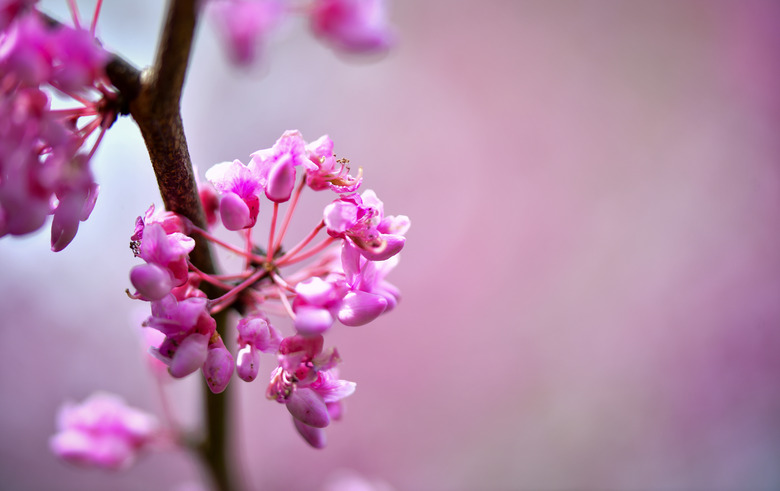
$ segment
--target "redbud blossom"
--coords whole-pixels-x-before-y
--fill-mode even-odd
[[[211,0],[209,7],[209,11],[215,23],[216,27],[226,46],[231,61],[239,65],[247,65],[251,63],[259,56],[268,34],[279,22],[283,14],[282,3],[278,0]]]
[[[349,52],[375,52],[385,50],[392,44],[393,36],[387,20],[384,0],[315,0],[312,5],[311,16],[311,28],[316,35],[335,48]]]
[[[355,194],[343,195],[325,208],[323,220],[330,235],[348,240],[358,248],[363,256],[370,260],[377,261],[385,260],[400,252],[405,243],[404,235],[408,228],[408,218],[404,217],[384,217],[383,210],[383,204],[372,190],[368,190],[359,195]]]
[[[218,341],[209,345],[208,350],[208,354],[202,368],[203,374],[210,390],[214,393],[222,393],[226,388],[234,370],[234,361],[233,357],[224,344],[220,337]]]
[[[249,383],[258,377],[261,353],[276,353],[278,365],[271,374],[265,396],[287,406],[298,432],[312,447],[321,448],[326,444],[324,428],[343,415],[342,400],[355,391],[355,383],[340,379],[335,369],[341,359],[336,348],[323,349],[324,337],[336,320],[347,326],[362,326],[396,306],[400,293],[384,279],[397,262],[410,223],[406,216],[384,216],[384,205],[371,190],[356,194],[362,180],[362,171],[352,178],[346,159],[335,159],[331,138],[324,136],[308,145],[297,130],[286,131],[272,147],[254,152],[247,166],[237,160],[217,164],[205,173],[215,190],[204,188],[213,213],[216,209],[216,191],[219,195],[219,211],[224,227],[240,232],[241,241],[237,246],[172,214],[156,214],[153,207],[137,220],[131,245],[135,254],[147,262],[131,270],[131,281],[138,291],[133,297],[151,301],[152,315],[143,324],[160,332],[165,338],[149,351],[167,366],[171,376],[182,377],[200,368],[211,391],[220,392],[226,388],[234,370],[239,378]],[[299,166],[305,174],[305,183],[314,191],[329,189],[339,195],[314,222],[314,228],[291,246],[282,245],[305,185],[296,178]],[[242,270],[226,274],[211,274],[188,263],[196,235],[241,257]],[[241,316],[236,326],[236,348],[232,353],[225,347],[211,314],[231,308]],[[262,197],[275,203],[270,217],[266,243],[256,244],[258,211]],[[296,335],[285,337],[269,322],[269,314],[288,316]],[[208,299],[200,284],[207,283],[213,293]]]
[[[230,162],[224,162],[211,167],[206,173],[206,177],[221,194],[220,203],[220,214],[223,224],[229,230],[238,230],[254,226],[259,210],[259,201],[257,195],[262,188],[262,182],[258,174],[238,160]]]
[[[52,451],[61,459],[76,464],[116,470],[129,467],[141,452],[150,447],[161,435],[159,425],[155,417],[138,409],[127,406],[120,397],[105,393],[95,393],[81,404],[67,403],[60,408],[57,419],[57,433],[51,437],[49,444]]]
[[[306,143],[298,130],[289,130],[284,133],[270,149],[259,150],[251,155],[251,160],[248,166],[261,178],[265,191],[266,197],[273,202],[280,203],[289,200],[294,187],[296,178],[295,167],[302,166],[306,169],[316,169],[315,165],[308,157],[306,151]]]
[[[98,189],[87,163],[100,140],[99,136],[90,150],[82,150],[91,134],[96,130],[104,131],[117,115],[113,104],[114,96],[103,86],[104,69],[109,57],[90,32],[65,26],[52,27],[43,21],[36,10],[29,8],[34,2],[4,0],[0,6],[0,112],[3,116],[0,127],[0,235],[25,235],[41,227],[47,215],[52,214],[51,247],[54,252],[64,249],[75,237],[80,223],[88,218],[94,206]],[[51,111],[49,97],[41,87],[53,88],[64,97],[70,97],[83,106],[67,110]],[[90,118],[91,122],[81,125],[80,118]],[[94,102],[88,100],[98,94],[101,100]]]

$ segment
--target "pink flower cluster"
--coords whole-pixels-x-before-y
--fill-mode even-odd
[[[307,16],[312,32],[320,39],[337,50],[353,53],[371,53],[384,51],[392,44],[394,36],[387,20],[385,0],[313,0],[304,8],[297,7],[284,0],[211,0],[209,7],[216,26],[224,41],[231,60],[239,65],[247,65],[256,58],[270,32],[283,20],[286,15],[299,13]]]
[[[116,114],[106,102],[114,97],[104,83],[104,67],[109,57],[97,42],[92,31],[64,26],[50,27],[32,7],[35,1],[3,1],[0,10],[0,144],[0,236],[28,234],[42,227],[48,215],[52,215],[51,246],[54,251],[63,250],[75,237],[80,221],[86,220],[92,211],[98,191],[88,164],[105,130],[115,119]],[[67,109],[52,109],[50,94],[55,91],[77,103],[78,107]],[[98,129],[99,133],[90,150],[86,148],[88,139]],[[89,122],[79,124],[83,117]]]
[[[57,421],[57,433],[49,440],[50,447],[57,456],[66,461],[79,465],[98,467],[113,470],[127,468],[142,451],[164,440],[162,429],[154,416],[126,405],[122,399],[117,396],[105,393],[95,393],[81,404],[67,403],[59,410]]]
[[[362,172],[352,177],[347,160],[335,158],[332,141],[326,136],[308,144],[298,131],[286,131],[272,147],[253,153],[247,165],[239,160],[217,164],[205,173],[213,188],[200,189],[209,215],[240,236],[240,246],[232,245],[170,212],[156,213],[153,207],[138,219],[131,239],[135,255],[146,262],[133,268],[129,277],[136,290],[133,297],[151,302],[152,314],[144,324],[165,334],[165,339],[151,353],[168,366],[170,375],[181,378],[200,368],[212,392],[224,391],[234,372],[247,383],[257,378],[261,352],[276,354],[278,366],[271,375],[266,397],[286,405],[300,434],[315,448],[325,446],[324,428],[342,415],[340,401],[354,392],[355,384],[338,378],[337,366],[341,359],[335,348],[324,349],[324,337],[337,321],[349,327],[367,324],[395,307],[401,293],[384,279],[397,263],[410,223],[406,216],[385,216],[383,204],[371,190],[357,194],[362,182]],[[317,192],[327,190],[336,194],[309,234],[287,250],[282,243],[302,192],[306,187]],[[243,259],[243,270],[229,275],[211,275],[198,270],[187,258],[195,245],[193,237],[210,241]],[[230,307],[243,316],[237,323],[237,348],[234,355],[226,347],[211,315]],[[264,249],[254,242],[253,231],[263,215],[268,220],[269,232]],[[288,318],[294,332],[285,338],[272,322],[272,317]],[[217,298],[207,298],[200,286],[205,283],[223,292]],[[284,219],[279,216],[281,205],[286,204]],[[272,208],[260,214],[264,206]]]

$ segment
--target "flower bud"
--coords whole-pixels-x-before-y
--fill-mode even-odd
[[[382,296],[361,291],[354,291],[347,294],[344,298],[337,315],[340,322],[347,326],[359,326],[364,325],[374,320],[386,310],[388,304],[387,300]]]
[[[324,428],[330,423],[330,419],[327,407],[321,396],[312,390],[307,388],[297,388],[291,395],[287,403],[287,408],[294,418],[310,426],[317,428]]]
[[[235,193],[229,192],[224,194],[220,201],[220,215],[223,225],[229,230],[239,230],[250,227],[256,222],[251,217],[249,205]]]
[[[294,425],[299,434],[303,437],[306,442],[314,448],[321,449],[325,447],[327,442],[324,429],[320,428],[316,428],[305,424],[297,419],[293,418]]]
[[[289,200],[295,185],[296,175],[295,168],[292,161],[289,157],[285,157],[270,168],[268,175],[265,191],[266,196],[272,201],[279,203],[285,202]]]
[[[194,372],[204,364],[208,355],[207,350],[209,336],[201,334],[191,334],[185,338],[178,347],[173,355],[169,369],[170,375],[176,378],[181,378]]]
[[[256,378],[259,370],[259,352],[251,345],[246,345],[237,352],[236,367],[237,374],[243,381],[250,382]]]
[[[171,290],[173,286],[172,278],[168,270],[152,263],[135,266],[131,271],[130,276],[131,282],[138,292],[145,298],[151,301],[159,300],[166,296]]]
[[[332,326],[334,319],[328,310],[317,307],[304,305],[296,309],[295,327],[299,334],[306,336],[322,334]]]
[[[202,367],[202,371],[210,390],[215,394],[223,392],[226,388],[232,375],[234,368],[234,361],[232,356],[220,340],[219,345],[209,349],[205,362]]]

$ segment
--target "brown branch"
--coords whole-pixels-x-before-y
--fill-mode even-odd
[[[190,56],[193,36],[197,22],[198,0],[170,0],[155,62],[152,67],[142,72],[121,57],[114,54],[106,67],[107,77],[119,92],[117,109],[120,114],[130,114],[138,125],[144,139],[156,177],[165,208],[186,217],[200,228],[207,228],[205,216],[199,196],[180,114],[180,100]],[[229,465],[228,426],[229,407],[228,391],[215,395],[204,384],[204,416],[205,436],[193,446],[210,472],[215,488],[220,491],[230,491],[238,489]],[[208,242],[199,236],[195,236],[196,246],[190,255],[190,260],[200,271],[214,274],[215,268]],[[222,313],[215,316],[219,333],[224,336],[226,315]],[[43,20],[52,26],[59,26],[58,21],[42,13]],[[207,295],[212,298],[214,292],[207,291],[210,285],[203,285]]]
[[[197,0],[169,0],[166,17],[154,66],[142,73],[140,91],[129,105],[130,113],[137,122],[147,147],[166,209],[176,212],[186,217],[199,227],[206,228],[205,216],[198,193],[180,113],[180,99],[189,61],[198,12]],[[204,407],[205,437],[197,449],[206,467],[210,470],[216,489],[226,491],[237,489],[237,484],[233,480],[228,458],[228,433],[229,395],[227,391],[217,395],[211,393],[204,385]],[[207,273],[215,273],[215,268],[207,241],[198,235],[195,248],[190,255],[191,262],[199,269]],[[218,332],[223,335],[226,315],[218,315]]]

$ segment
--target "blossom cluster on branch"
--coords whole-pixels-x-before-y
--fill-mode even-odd
[[[111,89],[103,70],[109,58],[94,37],[95,21],[89,29],[81,28],[76,17],[76,27],[50,26],[33,7],[33,0],[6,0],[0,4],[0,138],[0,237],[7,235],[25,235],[41,228],[49,215],[53,215],[51,234],[51,250],[59,251],[66,247],[75,236],[80,222],[89,218],[99,191],[88,165],[105,131],[117,117],[116,93]],[[54,93],[74,106],[55,110],[51,104]]]
[[[136,291],[131,296],[151,303],[151,315],[144,324],[161,332],[166,338],[150,352],[167,365],[171,376],[181,378],[200,369],[210,389],[217,394],[226,388],[234,372],[245,382],[257,379],[260,353],[276,353],[278,366],[270,376],[266,397],[286,405],[300,434],[315,448],[325,446],[324,427],[341,416],[340,400],[353,393],[356,384],[338,378],[337,366],[341,358],[336,348],[324,348],[324,336],[337,321],[346,326],[363,326],[395,307],[401,293],[384,278],[397,263],[410,223],[406,216],[385,216],[383,204],[371,189],[358,194],[362,181],[362,170],[352,176],[346,159],[336,159],[331,138],[324,136],[308,144],[298,131],[286,131],[272,147],[253,153],[247,165],[239,160],[217,164],[205,173],[213,188],[202,185],[200,193],[212,229],[220,222],[228,230],[237,232],[241,243],[233,245],[171,212],[156,212],[153,206],[138,220],[130,242],[135,255],[145,261],[131,270],[130,279]],[[287,250],[282,244],[302,192],[306,189],[333,192],[336,198],[325,207],[310,233]],[[188,259],[198,236],[243,258],[243,269],[231,274],[211,275],[197,269]],[[212,315],[231,307],[243,316],[236,326],[237,346],[235,356],[227,347]],[[270,226],[264,248],[254,242],[253,231],[259,222],[262,200],[271,209],[263,212]],[[284,337],[270,317],[282,315],[290,319],[295,333]],[[220,296],[210,299],[201,288],[204,283],[222,292]],[[280,220],[281,204],[286,204],[285,216]]]

